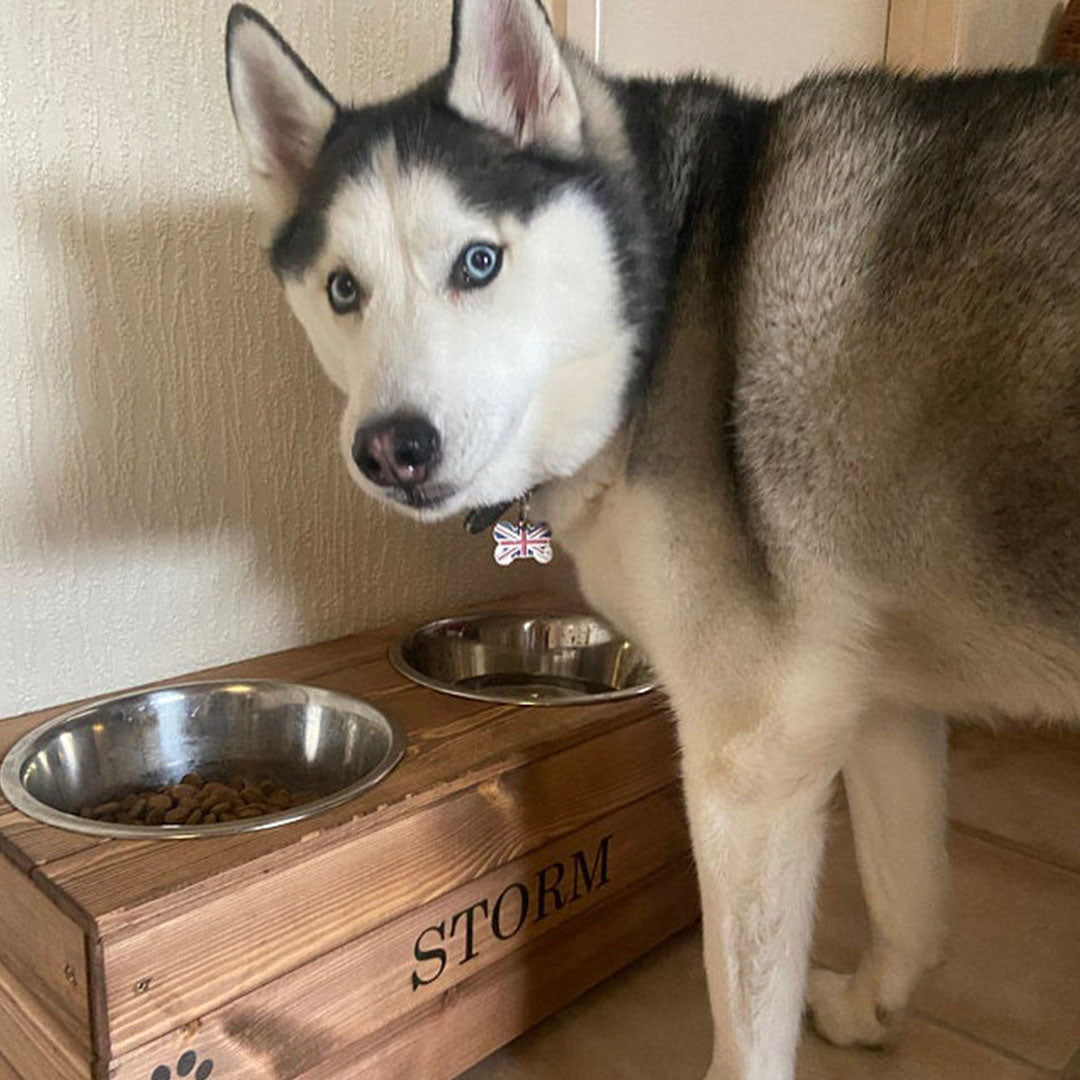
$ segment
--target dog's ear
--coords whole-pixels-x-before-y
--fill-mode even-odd
[[[447,103],[465,118],[503,133],[522,146],[537,144],[571,154],[580,150],[582,142],[582,114],[574,84],[540,0],[455,0],[450,84]]]
[[[269,244],[277,228],[295,209],[299,191],[317,157],[327,133],[339,112],[338,104],[270,24],[258,12],[238,3],[229,12],[226,35],[226,61],[228,86],[233,112],[247,154],[261,243]]]

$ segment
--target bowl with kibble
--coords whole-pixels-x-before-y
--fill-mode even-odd
[[[268,829],[309,818],[369,791],[388,775],[404,754],[405,738],[398,724],[365,701],[330,690],[280,682],[257,680],[186,683],[105,699],[63,714],[30,731],[13,746],[0,765],[0,790],[15,808],[40,822],[79,832],[122,838],[187,839]]]

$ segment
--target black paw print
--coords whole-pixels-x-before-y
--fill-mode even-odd
[[[182,1078],[187,1077],[194,1072],[194,1080],[206,1080],[210,1077],[214,1067],[212,1059],[205,1059],[199,1064],[196,1052],[190,1050],[183,1053],[178,1060],[175,1067],[176,1075]],[[152,1072],[150,1080],[171,1080],[174,1072],[166,1065],[159,1065]]]

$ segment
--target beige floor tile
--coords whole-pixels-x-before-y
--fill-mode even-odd
[[[1080,872],[1080,836],[1080,733],[1006,732],[998,737],[980,729],[960,728],[953,735],[952,835],[954,895],[953,929],[948,960],[919,990],[900,1045],[886,1053],[839,1051],[808,1035],[800,1050],[799,1080],[1032,1080],[1056,1076],[1063,1080],[1080,1080]],[[707,1064],[710,1028],[698,935],[689,933],[678,938],[466,1074],[470,1080],[696,1080]],[[866,921],[847,821],[841,813],[834,824],[820,904],[814,957],[830,966],[848,970],[855,961],[866,937]],[[973,836],[999,837],[1017,852]]]
[[[958,726],[953,729],[951,752],[952,774],[950,815],[956,823],[1001,837],[1051,861],[1080,870],[1080,731],[1007,729],[997,734],[981,727]]]
[[[846,810],[834,810],[832,817],[824,868],[820,887],[812,957],[814,962],[836,970],[848,971],[853,969],[868,938],[868,922],[858,875],[853,841]]]
[[[711,1034],[698,934],[684,934],[465,1074],[462,1080],[699,1080],[707,1066]],[[1046,1080],[1048,1073],[1006,1059],[958,1035],[916,1018],[897,1049],[884,1053],[836,1050],[807,1034],[800,1051],[798,1080]]]
[[[711,1035],[699,934],[691,932],[680,935],[465,1074],[462,1080],[685,1080],[699,1080],[707,1067]]]
[[[1080,1046],[1077,1050],[1069,1064],[1062,1073],[1061,1080],[1080,1080]]]
[[[1054,1074],[1005,1057],[958,1034],[916,1017],[908,1024],[899,1044],[888,1051],[839,1050],[811,1037],[804,1039],[800,1055],[797,1080],[1046,1080]]]
[[[953,835],[951,846],[954,885],[953,922],[947,962],[928,976],[914,999],[915,1009],[1050,1070],[1062,1069],[1080,1041],[1080,876],[965,835]],[[823,885],[814,954],[819,962],[845,971],[855,962],[866,936],[866,917],[858,885],[849,829],[844,825],[834,829]]]

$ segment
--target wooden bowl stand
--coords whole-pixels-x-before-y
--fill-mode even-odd
[[[389,667],[386,649],[406,627],[398,626],[198,673],[212,678],[274,678],[329,687],[367,698],[401,723],[410,738],[405,760],[380,786],[351,803],[294,826],[217,840],[105,840],[40,825],[0,800],[0,1080],[164,1080],[165,1076],[223,1080],[448,1080],[698,918],[697,897],[682,803],[673,724],[660,694],[608,705],[527,709],[452,698],[412,685]],[[60,708],[0,721],[0,755],[24,733]]]

